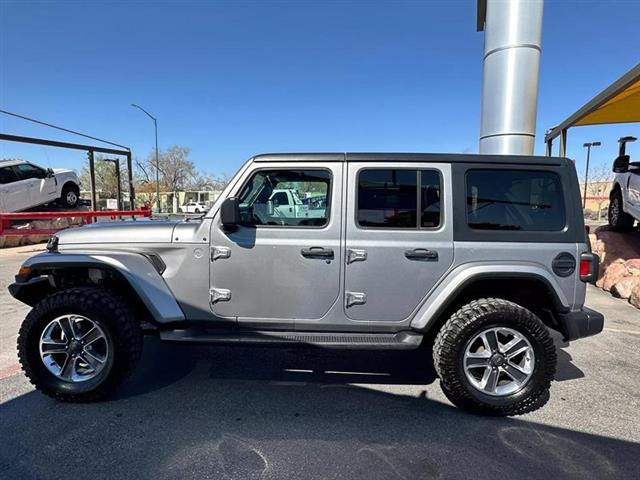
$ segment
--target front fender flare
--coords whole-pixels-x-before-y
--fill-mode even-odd
[[[42,253],[29,258],[23,265],[36,272],[78,267],[105,269],[117,272],[128,284],[147,308],[154,321],[161,324],[184,321],[185,316],[166,283],[150,261],[143,254],[124,252],[109,252],[102,251],[96,252],[68,253],[64,252],[56,253]],[[22,285],[26,288],[35,282],[22,282],[18,281],[9,288],[12,295],[22,301],[20,291]]]

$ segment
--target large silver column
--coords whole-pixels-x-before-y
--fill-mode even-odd
[[[486,0],[486,15],[484,24],[485,36],[481,122],[479,150],[482,153],[531,155],[534,151],[534,141],[536,122],[541,37],[543,13],[543,0]]]

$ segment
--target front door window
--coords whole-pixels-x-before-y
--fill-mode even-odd
[[[308,170],[278,170],[260,171],[254,174],[242,190],[240,194],[240,201],[241,223],[246,226],[317,227],[321,227],[327,225],[330,205],[329,197],[331,178],[331,174],[328,170],[318,169]]]

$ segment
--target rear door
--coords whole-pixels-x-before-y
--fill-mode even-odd
[[[0,211],[12,212],[21,210],[30,206],[28,194],[24,189],[16,170],[13,166],[0,167]]]
[[[453,246],[450,193],[447,188],[451,173],[449,164],[430,164],[418,167],[415,163],[364,163],[349,163],[348,170],[349,199],[347,208],[346,235],[345,312],[350,319],[377,322],[400,322],[409,318],[429,292],[443,276],[453,261]]]

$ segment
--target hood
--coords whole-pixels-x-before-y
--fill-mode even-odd
[[[72,173],[70,174],[75,174],[75,172],[74,171],[69,169],[54,168],[52,169],[55,174],[67,174]]]
[[[110,222],[95,223],[78,227],[65,229],[57,233],[58,245],[82,244],[84,245],[114,243],[126,243],[130,244],[143,243],[171,243],[173,230],[178,222],[170,221],[159,221],[140,220],[136,221]]]

